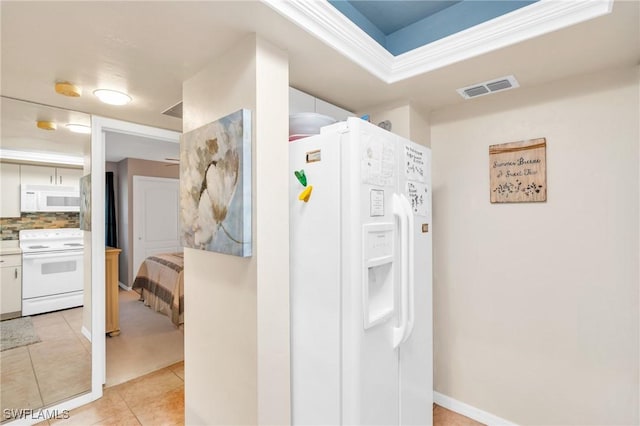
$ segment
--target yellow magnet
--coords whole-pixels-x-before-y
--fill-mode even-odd
[[[300,200],[305,202],[305,203],[309,201],[310,196],[314,186],[310,185],[304,189],[300,194],[298,198]]]

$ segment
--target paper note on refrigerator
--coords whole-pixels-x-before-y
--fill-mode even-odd
[[[413,147],[409,145],[405,145],[405,167],[406,175],[407,179],[420,182],[425,182],[425,169],[426,165],[424,152]]]
[[[362,182],[379,186],[388,186],[393,184],[395,161],[395,148],[393,144],[383,140],[377,140],[373,139],[368,135],[363,134],[363,145],[361,164]]]
[[[406,187],[406,195],[411,205],[411,207],[415,215],[422,216],[428,216],[427,206],[428,196],[427,192],[428,190],[426,184],[422,183],[408,181]]]

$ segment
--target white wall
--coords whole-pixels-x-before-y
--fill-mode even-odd
[[[289,291],[289,179],[294,179],[289,170],[288,124],[289,108],[288,86],[289,82],[287,54],[258,37],[256,53],[256,158],[256,222],[257,287],[258,303],[257,307],[258,335],[258,425],[290,425],[290,372]]]
[[[381,122],[387,120],[391,122],[392,126],[391,132],[425,146],[430,146],[430,128],[428,119],[409,103],[402,105],[392,105],[373,107],[358,114],[363,115],[370,111],[370,121],[377,125]]]
[[[430,124],[428,119],[423,115],[415,108],[411,107],[409,112],[410,116],[409,120],[410,134],[410,139],[419,144],[429,147],[431,146],[430,129]]]
[[[431,117],[434,195],[434,309],[435,391],[519,424],[544,425],[639,424],[639,379],[639,157],[640,123],[638,67],[590,75],[529,89],[520,89],[482,98],[433,113]],[[489,204],[489,145],[540,137],[547,138],[547,203]]]
[[[187,132],[243,108],[252,109],[253,132],[252,201],[253,257],[242,258],[185,248],[185,424],[289,424],[288,263],[288,62],[285,54],[253,35],[244,39],[183,85],[184,115],[183,128]]]
[[[410,121],[411,107],[407,104],[402,105],[393,105],[374,107],[357,115],[369,114],[370,122],[376,125],[383,121],[387,120],[391,122],[392,126],[391,132],[408,139],[410,139],[411,131]]]

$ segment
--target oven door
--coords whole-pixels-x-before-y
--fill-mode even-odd
[[[29,253],[23,253],[23,299],[59,294],[83,290],[83,282],[84,278],[83,271],[83,250],[67,250],[69,251]]]

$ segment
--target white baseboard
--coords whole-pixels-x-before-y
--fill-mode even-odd
[[[518,426],[514,423],[469,405],[447,396],[434,391],[434,401],[436,404],[489,426]]]
[[[84,325],[83,325],[81,329],[82,334],[87,338],[90,343],[91,341],[91,334]]]
[[[119,282],[118,283],[119,287],[123,289],[123,290],[130,291],[132,290],[132,287],[129,287],[124,284],[125,283]]]

